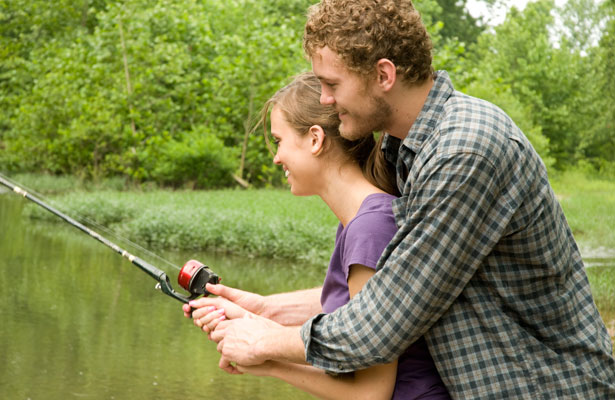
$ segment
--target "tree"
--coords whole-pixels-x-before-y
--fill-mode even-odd
[[[308,67],[301,50],[302,16],[295,10],[308,8],[302,1],[289,2],[278,10],[257,0],[236,0],[225,2],[213,0],[176,2],[172,0],[107,2],[104,9],[95,13],[93,28],[81,26],[82,7],[66,6],[75,23],[66,28],[66,36],[41,41],[38,47],[22,52],[29,57],[19,59],[15,45],[10,54],[23,64],[22,76],[6,82],[8,95],[1,100],[12,106],[0,111],[0,121],[6,128],[0,143],[7,150],[0,155],[0,164],[4,169],[42,171],[95,176],[122,174],[140,180],[152,180],[176,186],[185,181],[198,187],[224,186],[232,182],[232,174],[240,164],[240,150],[250,121],[262,102],[289,77]],[[264,162],[271,163],[259,135],[248,138],[244,160],[246,175],[258,183],[271,178],[262,174]],[[11,3],[6,6],[17,16],[19,4]],[[186,165],[204,165],[203,169],[187,168]],[[18,35],[11,32],[4,41]],[[204,176],[217,176],[214,181]],[[19,110],[9,115],[8,110]]]
[[[451,39],[455,38],[466,45],[474,44],[480,35],[484,30],[484,24],[481,18],[475,18],[467,11],[467,0],[436,0],[441,10],[435,17],[437,20],[442,21],[442,29],[439,31],[443,38]]]
[[[555,158],[555,167],[561,169],[574,164],[579,158],[579,149],[583,132],[592,124],[596,116],[590,104],[594,99],[591,88],[588,84],[586,72],[591,68],[589,61],[579,50],[562,40],[556,46],[550,34],[554,21],[552,13],[555,9],[553,0],[541,0],[528,4],[522,13],[513,7],[502,25],[495,27],[495,34],[487,33],[480,38],[478,47],[479,61],[475,68],[485,72],[489,76],[498,77],[500,82],[510,87],[512,93],[531,113],[533,125],[541,127],[542,134],[548,138],[550,154]]]
[[[592,61],[592,71],[595,71],[588,83],[593,91],[592,101],[591,103],[597,116],[592,127],[588,127],[580,145],[581,150],[586,160],[591,163],[596,170],[615,178],[615,0],[604,2],[598,12],[599,16],[605,16],[603,33],[597,47],[589,50],[588,58]]]

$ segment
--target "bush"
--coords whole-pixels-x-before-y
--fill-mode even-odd
[[[161,143],[158,147],[157,141],[153,141],[149,148],[140,155],[142,165],[144,165],[146,178],[155,181],[164,186],[179,186],[182,182],[194,189],[213,188],[228,186],[232,183],[232,175],[237,163],[237,150],[223,146],[223,142],[204,128],[184,135],[178,140],[171,140]]]

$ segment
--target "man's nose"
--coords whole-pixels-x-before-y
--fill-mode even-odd
[[[320,99],[320,103],[323,105],[333,105],[335,102],[335,100],[333,96],[326,91],[322,89]]]

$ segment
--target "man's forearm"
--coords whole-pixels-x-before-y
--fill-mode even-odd
[[[320,302],[320,296],[323,288],[316,288],[271,295],[265,297],[266,306],[261,316],[268,318],[282,325],[289,326],[294,326],[301,325],[315,315],[322,312],[322,308]]]
[[[256,352],[260,355],[262,359],[291,362],[298,364],[306,364],[305,357],[305,350],[303,341],[300,334],[300,326],[293,326],[291,327],[283,327],[268,330],[258,343]]]

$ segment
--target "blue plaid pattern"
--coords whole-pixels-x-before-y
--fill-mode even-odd
[[[491,104],[455,91],[446,72],[439,71],[434,85],[418,118],[404,141],[388,136],[383,146],[387,158],[396,165],[401,196],[392,203],[399,230],[381,257],[376,274],[347,305],[328,315],[321,314],[306,323],[301,330],[309,363],[331,372],[347,372],[396,359],[416,339],[424,334],[438,369],[453,398],[474,399],[547,399],[560,398],[583,399],[615,399],[615,365],[610,338],[594,303],[580,254],[563,213],[549,184],[543,163],[524,135],[503,111]]]

